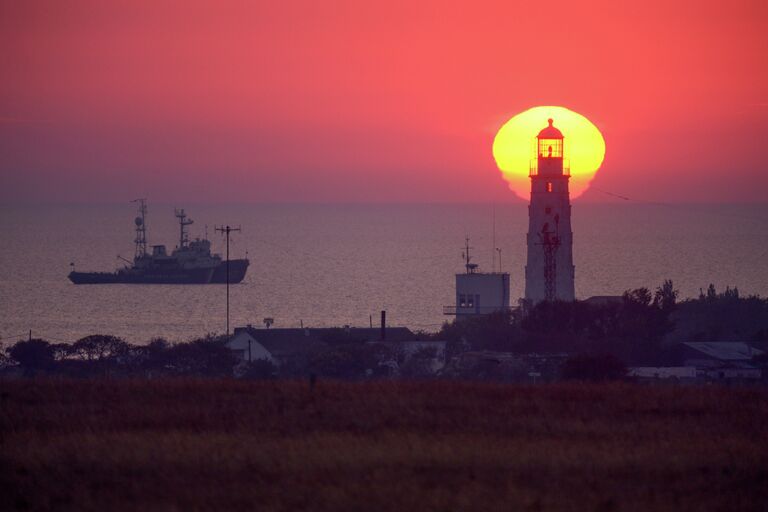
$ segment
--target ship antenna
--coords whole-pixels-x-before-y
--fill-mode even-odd
[[[229,324],[229,292],[230,274],[229,270],[230,264],[229,253],[230,233],[242,231],[240,227],[234,228],[227,225],[220,227],[215,227],[215,232],[220,232],[226,235],[226,334],[228,339],[230,333]]]
[[[188,242],[188,234],[186,230],[186,226],[193,224],[193,220],[188,218],[184,210],[185,209],[175,209],[175,216],[179,219],[180,229],[180,237],[179,248],[183,248],[187,246]]]
[[[145,197],[130,201],[133,203],[138,203],[138,215],[135,219],[135,230],[136,234],[134,242],[135,242],[135,251],[134,260],[137,260],[146,255],[147,242],[146,231],[146,218],[147,210]]]

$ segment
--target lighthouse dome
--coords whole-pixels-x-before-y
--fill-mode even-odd
[[[553,126],[553,119],[549,118],[548,121],[548,127],[547,127],[540,131],[537,137],[540,139],[564,139],[562,132],[560,130]]]

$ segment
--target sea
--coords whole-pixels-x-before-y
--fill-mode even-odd
[[[443,314],[443,306],[454,305],[455,274],[463,271],[465,238],[469,238],[471,259],[483,271],[509,271],[513,303],[523,294],[527,222],[527,204],[163,204],[150,202],[147,220],[149,243],[174,247],[178,242],[178,226],[173,207],[182,205],[195,223],[189,228],[193,238],[209,236],[217,253],[225,254],[225,240],[213,227],[224,224],[242,228],[231,238],[230,257],[251,259],[245,281],[230,287],[230,326],[263,326],[266,318],[274,319],[272,327],[377,326],[382,309],[386,311],[389,325],[406,326],[414,330],[435,331],[452,318]],[[138,344],[160,337],[173,341],[184,341],[210,333],[226,332],[226,285],[74,285],[66,278],[73,265],[78,271],[112,271],[133,256],[135,205],[128,202],[119,204],[69,205],[0,205],[0,341],[6,345],[29,336],[67,343],[90,334],[112,334]],[[695,297],[712,282],[718,290],[737,286],[741,295],[768,295],[768,204],[574,203],[572,211],[577,298],[618,294],[637,287],[655,288],[670,278],[683,297]]]

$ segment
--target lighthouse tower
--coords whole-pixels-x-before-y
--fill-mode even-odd
[[[529,210],[529,227],[527,237],[527,253],[525,299],[529,304],[555,300],[571,301],[575,299],[574,284],[575,268],[573,264],[572,248],[571,209],[569,197],[569,186],[570,171],[567,162],[564,158],[564,136],[553,124],[553,120],[549,118],[547,127],[540,131],[535,141],[536,155],[530,165],[531,195]]]

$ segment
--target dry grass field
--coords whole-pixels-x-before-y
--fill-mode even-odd
[[[168,381],[26,381],[0,382],[0,510],[127,510],[508,511],[620,511],[685,510],[708,511],[768,510],[768,392],[763,389],[741,389],[562,384],[535,387],[465,383],[319,383],[312,391],[305,382]]]

